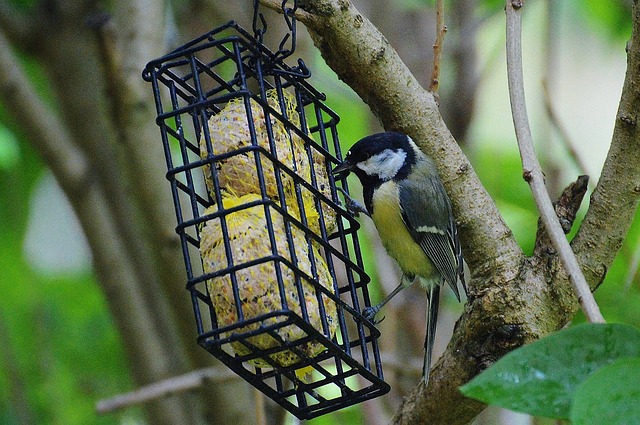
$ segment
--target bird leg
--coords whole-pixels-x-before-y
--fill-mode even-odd
[[[375,324],[380,323],[384,318],[384,317],[378,321],[375,320],[375,316],[386,303],[388,303],[391,299],[405,288],[411,285],[414,281],[414,276],[403,274],[400,281],[399,285],[386,297],[379,303],[377,305],[363,309],[362,313],[365,318]]]
[[[363,205],[358,201],[350,196],[345,190],[340,187],[335,188],[343,195],[345,202],[345,207],[348,212],[357,218],[360,212],[370,217],[370,214],[364,205]]]

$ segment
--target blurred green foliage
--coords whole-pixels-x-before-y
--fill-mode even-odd
[[[0,220],[3,224],[0,248],[0,292],[2,296],[0,307],[2,358],[0,369],[0,424],[19,423],[15,419],[20,413],[15,409],[23,409],[22,414],[30,416],[34,423],[95,424],[119,423],[117,416],[97,418],[94,412],[95,399],[109,396],[132,386],[120,341],[94,276],[89,271],[67,276],[45,276],[35,273],[23,253],[30,193],[45,169],[39,158],[27,143],[18,140],[10,154],[18,159],[7,161],[3,158],[0,176]],[[8,139],[2,138],[0,144],[5,145]]]
[[[573,5],[577,10],[580,15],[600,36],[609,38],[618,41],[626,41],[631,33],[631,21],[628,16],[631,16],[631,0],[610,0],[606,1],[594,0],[583,0]]]
[[[16,127],[5,105],[0,104],[0,256],[0,322],[0,344],[3,348],[0,357],[0,424],[19,424],[18,418],[25,418],[34,423],[87,424],[107,424],[120,423],[120,415],[97,417],[94,408],[96,399],[110,396],[132,386],[122,346],[96,279],[90,269],[69,275],[43,275],[36,272],[24,254],[24,242],[32,193],[38,182],[47,171],[40,158]],[[23,68],[32,81],[36,90],[45,102],[54,105],[54,99],[44,69],[32,58],[20,54]],[[23,8],[32,7],[33,1],[16,2]],[[126,416],[133,417],[139,416],[139,409],[134,409]],[[47,211],[33,211],[46,217]]]
[[[521,178],[522,168],[518,151],[516,146],[506,149],[497,144],[493,144],[477,149],[470,155],[474,164],[482,164],[486,166],[476,166],[476,171],[481,181],[495,201],[505,221],[512,231],[515,237],[526,254],[532,253],[535,240],[536,225],[538,216],[534,201],[527,183]]]

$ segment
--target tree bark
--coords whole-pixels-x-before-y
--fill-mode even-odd
[[[510,350],[541,337],[565,325],[577,310],[578,303],[555,253],[525,257],[469,163],[442,120],[433,96],[421,87],[379,31],[346,0],[312,0],[301,2],[298,19],[305,24],[324,59],[340,78],[353,88],[388,130],[401,131],[411,136],[435,161],[452,201],[461,237],[464,256],[472,272],[469,298],[447,350],[434,367],[428,388],[420,382],[405,400],[393,420],[397,424],[465,424],[484,408],[483,404],[462,397],[457,388]],[[573,248],[592,288],[600,283],[620,246],[635,214],[640,193],[638,167],[640,163],[636,119],[639,75],[637,29],[640,18],[634,1],[634,32],[629,47],[629,67],[611,148],[585,220],[573,243]],[[263,4],[276,9],[276,0],[261,0]]]

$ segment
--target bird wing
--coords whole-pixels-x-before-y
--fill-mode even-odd
[[[425,176],[420,181],[403,180],[400,184],[399,194],[403,220],[413,239],[418,243],[459,299],[460,298],[457,283],[459,277],[465,290],[461,251],[456,227],[452,216],[450,202],[437,177]]]

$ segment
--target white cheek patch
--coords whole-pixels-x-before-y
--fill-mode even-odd
[[[386,181],[390,180],[395,177],[395,176],[403,165],[407,155],[405,151],[401,149],[396,150],[386,149],[384,151],[371,157],[365,161],[359,162],[356,166],[369,175],[377,175],[381,180]]]

